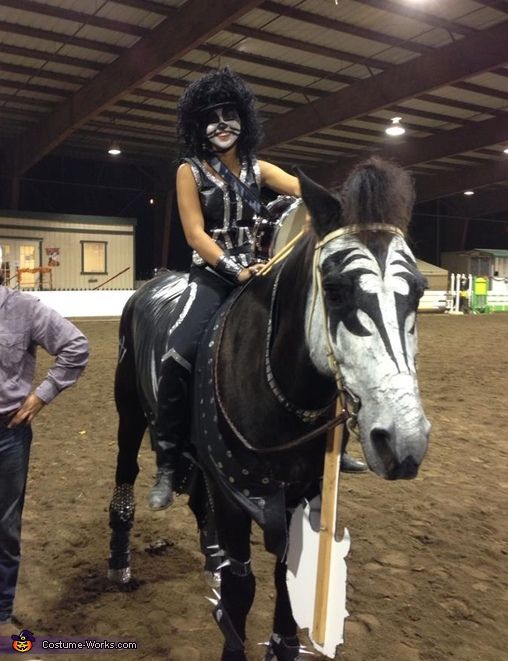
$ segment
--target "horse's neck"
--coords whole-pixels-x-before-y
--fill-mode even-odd
[[[252,282],[234,304],[223,329],[217,372],[220,398],[241,430],[254,441],[269,445],[273,443],[273,431],[279,443],[302,434],[304,422],[291,408],[310,410],[319,409],[329,404],[335,392],[333,382],[319,375],[311,361],[305,339],[305,312],[311,277],[303,246],[297,247],[285,264],[278,280],[274,309],[271,347],[267,366],[267,340],[276,275],[261,277]],[[290,405],[286,405],[277,394],[277,390]],[[270,371],[275,381],[270,384]]]

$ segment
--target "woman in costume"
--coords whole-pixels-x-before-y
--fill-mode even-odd
[[[155,444],[158,468],[156,482],[150,493],[149,500],[151,509],[163,509],[172,503],[175,468],[188,432],[188,386],[200,339],[213,315],[233,290],[255,276],[261,265],[255,262],[253,251],[253,225],[261,187],[265,186],[278,193],[300,197],[299,180],[273,164],[256,159],[254,153],[261,136],[260,124],[255,107],[255,97],[238,75],[226,68],[208,74],[189,85],[178,105],[178,133],[183,145],[183,158],[177,172],[176,189],[179,212],[186,239],[193,252],[188,286],[179,299],[175,322],[168,339],[169,350],[163,358],[158,395],[158,412],[155,427]]]

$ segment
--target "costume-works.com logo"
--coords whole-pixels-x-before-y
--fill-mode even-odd
[[[11,635],[12,643],[12,648],[17,652],[23,653],[27,652],[31,650],[35,641],[35,636],[28,630],[22,630],[19,635]]]

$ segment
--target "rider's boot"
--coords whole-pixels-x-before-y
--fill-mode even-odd
[[[350,438],[350,433],[348,427],[344,425],[343,434],[340,467],[340,471],[346,473],[362,473],[368,470],[367,464],[360,460],[357,460],[347,453],[347,448]]]
[[[344,453],[341,457],[340,468],[341,472],[350,473],[362,473],[368,470],[366,463],[360,460],[355,459],[350,454]]]
[[[174,470],[163,466],[156,470],[157,471],[154,484],[149,493],[148,500],[150,509],[155,510],[161,510],[167,508],[173,501]]]
[[[172,504],[176,470],[182,449],[189,432],[188,410],[189,410],[188,396],[190,376],[190,367],[182,358],[183,364],[171,356],[163,359],[160,383],[158,391],[157,414],[153,438],[154,448],[156,453],[157,469],[156,481],[149,494],[148,500],[150,508],[156,510],[164,509]]]

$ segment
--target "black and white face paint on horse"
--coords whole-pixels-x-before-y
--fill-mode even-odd
[[[414,257],[401,233],[380,231],[369,232],[369,225],[343,228],[342,233],[328,241],[326,235],[319,256],[319,264],[322,280],[323,294],[311,290],[306,311],[306,338],[313,363],[322,374],[331,374],[326,352],[331,347],[346,389],[360,400],[358,423],[361,442],[368,465],[377,474],[387,479],[414,478],[427,449],[430,425],[423,412],[416,375],[415,363],[417,351],[416,310],[425,286],[425,278],[418,272]],[[320,194],[329,195],[328,208],[336,207],[335,214],[340,213],[340,203],[322,189]],[[303,197],[312,214],[312,201],[307,200],[304,189]],[[314,278],[313,290],[318,286]]]
[[[234,105],[230,104],[208,109],[203,118],[203,124],[206,138],[212,145],[215,152],[223,152],[232,148],[237,141],[241,131],[241,121],[237,110]]]

